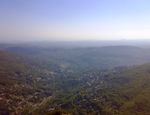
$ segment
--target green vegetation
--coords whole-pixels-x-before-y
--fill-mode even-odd
[[[150,115],[150,65],[149,63],[146,64],[133,66],[135,64],[139,64],[149,60],[147,53],[141,49],[130,47],[123,47],[126,52],[129,51],[128,53],[122,53],[123,48],[120,52],[115,52],[116,49],[111,47],[111,52],[105,47],[101,49],[92,48],[90,49],[57,49],[37,49],[35,52],[35,49],[30,51],[26,49],[22,49],[18,48],[14,50],[13,48],[6,51],[0,51],[0,114],[5,115],[13,114],[18,115],[87,115]],[[133,54],[142,54],[142,56],[138,56],[136,55],[137,59],[131,64],[132,66],[126,66],[135,58],[132,54],[133,52],[137,52]],[[129,61],[124,58],[131,57],[133,58]],[[122,62],[123,59],[126,62]],[[103,54],[102,56],[99,54]],[[124,63],[129,62],[126,64]]]

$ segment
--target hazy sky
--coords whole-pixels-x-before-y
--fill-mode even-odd
[[[13,40],[57,40],[98,40],[127,39],[150,39],[150,0],[0,0],[0,40],[12,41]]]

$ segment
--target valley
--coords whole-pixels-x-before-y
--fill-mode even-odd
[[[150,95],[150,84],[149,86],[150,78],[150,55],[147,49],[137,47],[127,46],[115,46],[88,48],[50,48],[34,47],[30,48],[24,47],[4,47],[0,52],[0,114],[5,115],[14,115],[18,114],[25,115],[53,115],[57,114],[76,115],[126,115],[130,114],[135,115],[149,115],[150,101],[149,99]]]

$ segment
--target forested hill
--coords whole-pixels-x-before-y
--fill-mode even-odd
[[[150,53],[148,49],[141,48],[132,46],[113,46],[99,47],[79,48],[57,48],[49,47],[45,48],[36,46],[36,47],[30,46],[32,47],[25,47],[18,46],[14,47],[8,47],[7,50],[26,56],[27,56],[30,58],[38,60],[42,63],[42,61],[46,62],[50,62],[46,64],[49,68],[52,65],[58,68],[61,66],[61,67],[69,69],[73,68],[74,69],[80,68],[82,70],[87,69],[85,70],[92,69],[98,69],[96,68],[106,69],[118,66],[128,66],[146,63],[146,62],[150,62]]]

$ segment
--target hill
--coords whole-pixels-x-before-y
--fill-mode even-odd
[[[54,89],[53,90],[51,82],[49,82],[50,84],[48,85],[47,80],[52,81],[50,76],[50,71],[48,71],[44,69],[37,67],[31,63],[26,61],[24,58],[13,53],[5,51],[0,51],[0,114],[2,115],[17,114],[17,115],[23,112],[27,105],[33,105],[41,102],[45,96],[46,97],[51,96]],[[45,86],[45,82],[47,85],[47,86]]]
[[[147,50],[142,48],[127,46],[108,46],[110,47],[92,48],[78,48],[68,49],[51,48],[45,49],[38,47],[39,48],[31,47],[33,48],[21,47],[13,47],[1,50],[0,55],[0,114],[4,115],[6,114],[41,115],[52,115],[58,113],[58,114],[85,115],[95,115],[100,114],[105,115],[126,115],[130,114],[135,115],[147,115],[150,113],[149,109],[150,105],[150,84],[149,86],[150,78],[150,64],[138,65],[149,61],[149,54]]]
[[[49,47],[45,48],[36,46],[35,48],[34,46],[28,47],[23,47],[17,46],[19,47],[11,47],[7,48],[7,50],[26,56],[33,59],[39,60],[39,62],[47,62],[46,66],[49,68],[54,68],[52,67],[67,69],[79,69],[83,71],[85,70],[101,68],[99,69],[106,69],[115,67],[120,66],[130,66],[134,65],[143,64],[150,61],[150,54],[148,50],[148,49],[141,48],[132,46],[113,46],[99,47],[79,48],[61,48]]]

